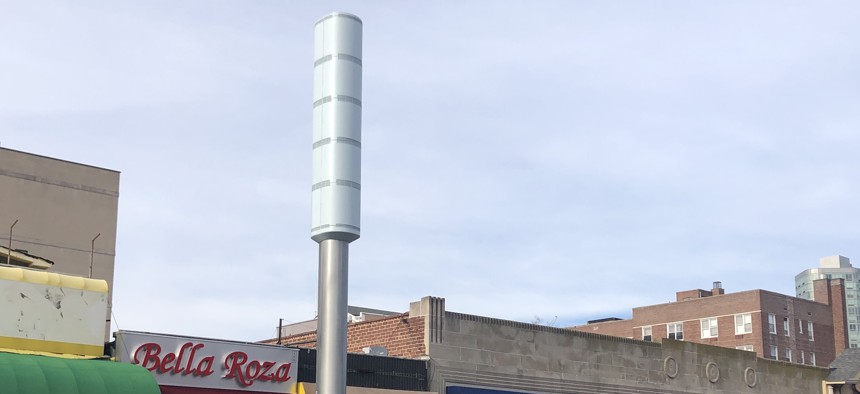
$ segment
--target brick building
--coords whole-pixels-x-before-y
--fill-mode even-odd
[[[348,324],[348,352],[362,352],[364,348],[386,348],[390,356],[427,360],[427,391],[443,394],[518,394],[526,392],[569,393],[684,393],[697,394],[771,392],[805,394],[819,392],[829,369],[761,358],[750,352],[677,340],[645,341],[446,311],[444,298],[425,297],[410,304],[409,312],[376,320]],[[311,331],[282,338],[283,345],[315,348],[316,332]],[[804,306],[796,306],[798,314],[811,304],[824,309],[814,311],[819,314],[830,313],[827,305],[800,300]],[[814,330],[827,330],[819,324],[815,317]],[[824,341],[815,331],[815,341]],[[276,344],[277,338],[262,342]]]
[[[418,358],[426,354],[426,347],[423,341],[424,335],[424,316],[410,317],[409,313],[403,313],[379,319],[348,324],[347,353],[363,353],[365,348],[376,347],[384,347],[390,356],[405,358]],[[316,348],[316,328],[314,324],[312,331],[291,335],[281,339],[282,345],[306,348]],[[277,344],[278,338],[261,342],[269,344]]]
[[[659,341],[663,338],[693,342],[754,352],[760,357],[807,365],[825,366],[832,362],[841,351],[847,347],[846,312],[844,301],[845,285],[841,279],[825,279],[814,281],[815,302],[758,289],[726,294],[720,283],[716,281],[712,290],[699,289],[676,292],[676,302],[633,308],[631,319],[601,319],[582,326],[571,327],[575,330],[649,341]]]

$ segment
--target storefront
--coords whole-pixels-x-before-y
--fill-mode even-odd
[[[118,331],[116,335],[116,357],[119,362],[139,365],[149,371],[158,383],[162,394],[175,394],[296,393],[298,365],[298,350],[284,347],[243,342],[208,339],[128,331]]]

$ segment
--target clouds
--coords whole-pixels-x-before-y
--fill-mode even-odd
[[[122,328],[257,341],[271,335],[279,317],[296,322],[313,317],[316,299],[316,245],[309,239],[312,24],[333,9],[353,12],[364,19],[362,238],[351,247],[350,304],[398,311],[426,294],[446,297],[451,310],[528,321],[537,315],[574,325],[590,318],[627,313],[633,306],[670,301],[675,291],[722,281],[729,292],[759,287],[791,294],[793,274],[815,265],[817,257],[839,253],[852,257],[858,212],[855,206],[859,113],[856,5],[846,2],[811,5],[781,2],[698,4],[671,2],[660,7],[636,2],[511,4],[488,8],[485,3],[413,4],[380,3],[303,5],[268,1],[220,2],[3,2],[0,22],[0,129],[6,147],[122,170],[114,309]]]

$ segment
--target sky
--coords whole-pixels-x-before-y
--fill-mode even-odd
[[[673,301],[676,291],[704,288],[719,280],[728,293],[759,288],[794,295],[794,274],[818,266],[818,258],[837,254],[860,260],[860,174],[860,2],[732,1],[310,2],[275,0],[54,1],[0,0],[0,144],[5,147],[121,171],[113,308],[115,329],[252,341],[274,338],[279,318],[288,323],[312,319],[316,310],[318,245],[310,239],[311,131],[314,22],[334,10],[353,13],[364,20],[361,238],[350,245],[349,305],[403,312],[424,296],[444,297],[449,311],[565,327],[605,316],[630,317],[630,308]]]

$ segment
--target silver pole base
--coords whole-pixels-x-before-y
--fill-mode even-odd
[[[318,319],[317,340],[317,367],[316,371],[317,393],[322,394],[346,394],[346,357],[347,335],[348,248],[349,242],[341,240],[328,239],[320,242],[319,247]]]

